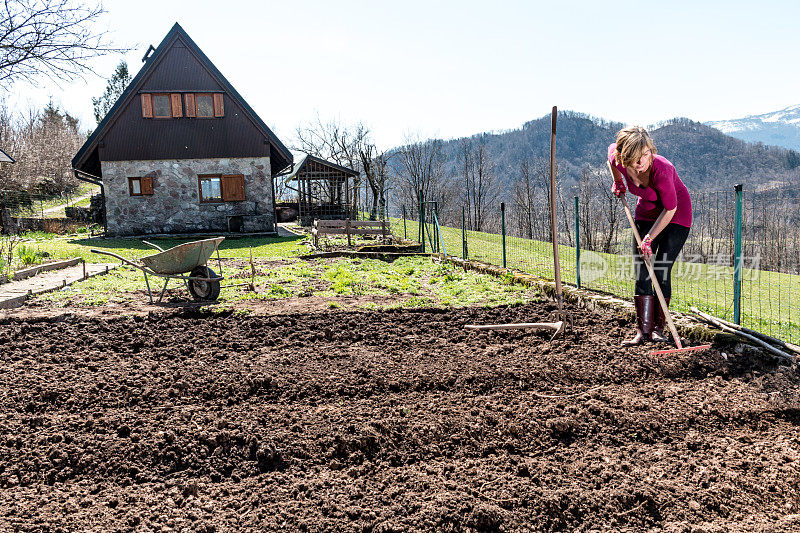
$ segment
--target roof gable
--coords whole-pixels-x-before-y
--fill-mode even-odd
[[[312,162],[329,170],[335,172],[339,172],[345,175],[352,176],[358,176],[359,172],[313,155],[307,154],[302,158],[286,176],[286,181],[291,181],[296,180],[298,175],[305,170],[308,164]]]
[[[72,160],[73,167],[87,172],[86,164],[96,164],[98,160],[97,154],[98,144],[111,129],[122,114],[131,105],[135,105],[134,98],[141,92],[168,90],[176,91],[224,91],[238,106],[244,115],[261,134],[270,147],[273,170],[284,168],[292,163],[291,153],[199,48],[177,22],[171,29],[131,82]],[[177,80],[187,85],[184,87],[175,87]],[[200,68],[192,68],[193,64]]]
[[[190,50],[179,37],[174,43],[165,50],[159,60],[158,66],[153,68],[151,73],[142,82],[139,92],[155,92],[171,90],[190,89],[200,91],[217,91],[224,90],[223,84],[219,82],[208,67],[206,63]]]

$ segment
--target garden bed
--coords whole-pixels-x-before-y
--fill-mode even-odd
[[[548,302],[513,307],[298,313],[254,317],[235,311],[208,314],[196,309],[112,318],[64,316],[0,319],[0,403],[0,512],[9,528],[20,530],[186,529],[196,531],[249,530],[593,530],[622,529],[787,530],[800,528],[800,436],[800,403],[796,370],[720,349],[654,358],[646,347],[623,350],[617,346],[631,325],[608,310],[595,315],[575,308],[576,328],[561,341],[522,331],[470,332],[464,324],[546,320],[555,307]]]

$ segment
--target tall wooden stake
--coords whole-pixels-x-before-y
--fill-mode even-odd
[[[563,301],[560,270],[560,261],[557,234],[556,202],[555,189],[556,185],[555,180],[555,157],[556,135],[557,111],[557,106],[553,106],[551,120],[550,170],[550,204],[551,226],[551,236],[553,244],[554,262],[554,271],[557,295],[557,300],[559,313],[563,313]]]

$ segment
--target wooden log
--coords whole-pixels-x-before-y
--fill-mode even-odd
[[[728,321],[717,317],[713,317],[719,322],[729,327],[748,334],[759,338],[767,342],[775,344],[795,353],[800,355],[800,346],[785,342],[779,339]],[[691,307],[690,310],[696,314],[700,313],[701,311],[695,307]]]
[[[795,362],[795,357],[780,350],[774,347],[760,339],[754,336],[727,326],[719,321],[717,318],[698,310],[696,307],[691,307],[692,312],[705,321],[723,330],[743,337],[755,343],[764,348],[771,353],[775,355],[791,362]]]

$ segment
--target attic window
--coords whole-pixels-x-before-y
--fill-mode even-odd
[[[211,94],[196,94],[197,110],[197,116],[203,118],[209,118],[214,116],[213,103],[213,98]]]
[[[155,118],[169,118],[172,116],[170,104],[170,96],[167,94],[153,94],[153,112]]]
[[[216,118],[224,116],[224,100],[223,93],[183,93],[183,99],[180,93],[141,93],[142,118],[180,118],[184,116],[184,103],[185,105],[185,117]]]
[[[199,93],[197,94],[186,94],[185,98],[187,106],[187,116],[195,116],[201,118],[205,118],[224,117],[223,93]],[[196,115],[190,115],[188,111],[191,105],[192,111],[196,111]]]

